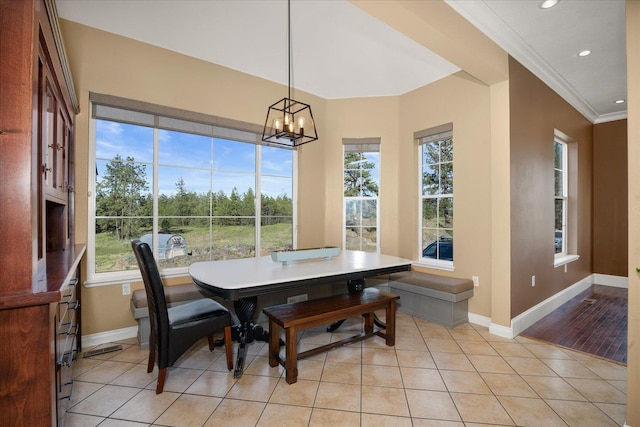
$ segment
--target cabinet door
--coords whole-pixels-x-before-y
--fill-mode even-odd
[[[67,155],[69,139],[70,119],[64,103],[60,97],[49,67],[46,61],[41,56],[40,61],[40,68],[39,97],[41,101],[40,106],[40,120],[39,132],[42,154],[42,179],[45,195],[59,203],[66,204],[67,195],[68,175]]]
[[[54,179],[53,186],[56,197],[66,201],[67,169],[66,155],[67,145],[67,139],[68,127],[63,108],[61,108],[63,104],[59,104],[57,109],[56,132],[56,155],[54,165]]]
[[[51,195],[55,195],[55,184],[54,169],[55,165],[57,148],[56,139],[56,113],[57,111],[56,98],[51,85],[51,78],[47,67],[44,62],[41,69],[42,71],[42,78],[40,84],[41,95],[40,130],[39,135],[41,139],[42,161],[41,169],[42,173],[42,180],[45,194]]]

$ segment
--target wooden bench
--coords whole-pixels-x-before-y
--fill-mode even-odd
[[[137,336],[140,347],[144,349],[148,348],[149,342],[150,327],[147,298],[145,289],[139,289],[132,292],[130,303],[131,312],[138,323],[138,332]],[[192,283],[165,286],[165,295],[168,306],[173,306],[185,303],[191,301],[207,297]]]
[[[395,316],[397,295],[371,288],[356,292],[296,303],[273,306],[263,309],[264,314],[269,318],[269,366],[274,367],[280,364],[286,369],[286,382],[291,385],[297,381],[297,361],[325,351],[339,347],[377,335],[385,339],[387,345],[392,347],[395,343]],[[301,353],[297,353],[297,332],[313,327],[360,315],[364,316],[364,332],[345,339],[317,347]],[[386,331],[374,330],[374,312],[385,308],[386,318]],[[285,360],[280,357],[280,328],[284,329],[285,341]]]
[[[468,322],[468,299],[472,297],[474,287],[471,279],[467,279],[443,276],[417,271],[408,271],[367,278],[367,286],[375,286],[398,295],[402,298],[397,310],[402,312],[449,327],[453,327]]]

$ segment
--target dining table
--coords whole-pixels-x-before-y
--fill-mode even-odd
[[[233,302],[233,307],[239,323],[233,326],[233,338],[239,343],[234,373],[234,378],[240,378],[243,372],[247,345],[255,340],[268,341],[268,333],[258,324],[252,322],[258,306],[258,297],[267,294],[328,283],[345,282],[349,291],[359,291],[365,287],[367,277],[411,270],[411,261],[397,256],[354,250],[341,250],[333,252],[331,256],[317,256],[316,252],[302,250],[295,254],[281,254],[289,256],[286,261],[277,261],[277,254],[249,258],[203,261],[192,263],[189,268],[189,272],[195,284],[207,294]],[[305,253],[313,254],[313,257],[305,258]]]

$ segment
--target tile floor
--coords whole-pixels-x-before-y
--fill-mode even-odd
[[[123,350],[86,358],[79,357],[74,369],[75,384],[66,419],[67,426],[332,426],[546,426],[623,426],[625,421],[626,385],[626,366],[522,337],[511,340],[490,335],[487,328],[469,324],[450,329],[398,312],[396,347],[386,347],[383,340],[377,337],[300,361],[298,382],[290,386],[285,382],[282,367],[269,368],[266,343],[251,343],[244,376],[237,381],[226,369],[223,348],[210,353],[205,340],[197,344],[169,370],[164,393],[155,395],[157,368],[146,374],[147,351],[139,348],[135,339],[122,341]],[[351,319],[331,335],[320,328],[300,333],[300,347],[304,349],[353,334],[361,328],[358,319]]]

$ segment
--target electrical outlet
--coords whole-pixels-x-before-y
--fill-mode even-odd
[[[535,275],[531,276],[531,286],[534,287],[535,287],[536,282],[535,277]]]
[[[131,293],[130,284],[131,283],[123,283],[122,286],[122,295],[128,295]]]
[[[479,287],[479,277],[477,276],[472,276],[472,282],[473,280],[474,287]]]
[[[295,295],[297,296],[292,296],[287,298],[287,304],[299,302],[306,301],[308,300],[308,296],[305,292],[305,294]]]

